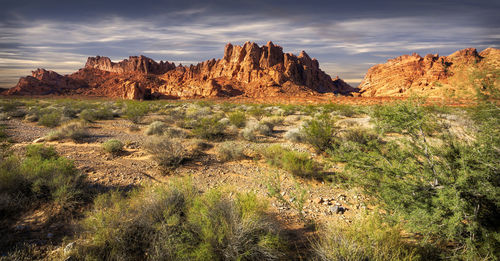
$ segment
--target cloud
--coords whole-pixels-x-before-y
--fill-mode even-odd
[[[337,21],[333,20],[304,22],[282,17],[271,18],[258,15],[227,15],[223,16],[203,15],[206,8],[194,8],[173,12],[171,16],[158,16],[134,19],[118,16],[83,21],[63,22],[58,20],[42,19],[36,20],[24,19],[11,23],[0,23],[0,76],[10,78],[0,83],[1,87],[14,86],[13,77],[24,76],[36,67],[42,67],[60,72],[71,72],[83,66],[87,56],[101,55],[108,56],[114,60],[120,60],[130,55],[144,54],[158,60],[198,62],[208,59],[222,57],[224,45],[228,42],[240,44],[246,41],[253,41],[263,45],[270,40],[283,46],[285,52],[298,53],[304,49],[312,56],[318,58],[323,69],[332,76],[338,75],[353,81],[361,79],[370,65],[383,62],[388,58],[416,51],[450,53],[455,50],[471,46],[479,48],[498,45],[493,44],[500,34],[500,29],[496,28],[487,30],[481,27],[449,21],[438,18],[418,17],[368,18]],[[193,19],[176,19],[186,15]]]

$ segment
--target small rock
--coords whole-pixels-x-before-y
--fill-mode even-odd
[[[338,214],[344,214],[344,213],[347,209],[344,207],[335,205],[335,206],[330,207],[329,210],[331,213]]]
[[[321,197],[317,198],[314,200],[314,203],[320,204],[324,202],[324,199]]]
[[[293,202],[295,201],[295,197],[293,197],[288,201]]]

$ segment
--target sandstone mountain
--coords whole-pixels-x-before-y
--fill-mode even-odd
[[[84,68],[72,74],[63,76],[51,71],[40,69],[33,72],[31,76],[21,78],[16,86],[5,93],[12,95],[44,95],[48,94],[65,95],[86,95],[140,99],[155,97],[189,98],[196,97],[230,97],[235,96],[258,97],[267,97],[283,95],[313,95],[321,93],[333,93],[348,94],[356,90],[337,77],[333,79],[319,68],[319,64],[316,59],[312,59],[303,51],[297,56],[283,52],[282,48],[270,42],[260,48],[256,43],[247,42],[242,46],[226,45],[223,58],[205,61],[196,65],[184,66],[162,61],[158,62],[143,56],[134,56],[117,63],[112,62],[108,57],[89,57]]]
[[[384,64],[376,65],[370,68],[359,87],[361,96],[368,97],[410,96],[414,94],[423,95],[430,97],[449,98],[457,97],[462,98],[475,96],[478,91],[488,91],[488,88],[500,89],[499,77],[500,73],[500,50],[493,48],[486,49],[479,54],[476,49],[468,48],[456,52],[448,56],[442,56],[429,54],[422,58],[419,54],[405,55],[389,60]]]

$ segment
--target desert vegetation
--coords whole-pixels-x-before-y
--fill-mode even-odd
[[[20,99],[0,100],[0,210],[2,229],[1,256],[6,259],[91,260],[289,260],[498,260],[499,222],[500,110],[497,104],[488,99],[466,107],[454,107],[432,104],[422,98],[412,98],[381,105],[342,105],[336,104],[300,105],[219,103],[207,101],[130,101],[47,99]]]

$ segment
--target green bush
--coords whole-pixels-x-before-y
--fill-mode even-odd
[[[103,149],[107,152],[112,154],[116,154],[122,151],[123,151],[124,144],[120,141],[116,139],[111,139],[105,142],[101,145]]]
[[[227,125],[222,122],[220,122],[220,118],[215,116],[211,116],[213,117],[208,117],[202,118],[196,122],[192,132],[194,135],[200,138],[210,140],[219,140],[223,138],[225,134],[224,132]]]
[[[106,106],[102,106],[97,109],[90,108],[82,110],[79,115],[80,119],[81,119],[88,122],[93,122],[97,120],[108,120],[113,119],[114,115],[112,109]]]
[[[71,139],[75,141],[81,141],[86,138],[90,136],[90,134],[88,131],[87,127],[83,123],[79,122],[71,122],[64,125],[63,125],[56,130],[48,134],[49,135],[45,138],[50,141],[57,140],[67,139],[67,138]]]
[[[500,209],[500,183],[498,179],[500,161],[499,108],[494,105],[479,106],[470,110],[479,130],[473,142],[464,142],[445,132],[441,138],[441,142],[430,142],[426,135],[429,131],[426,125],[435,123],[426,121],[433,116],[425,114],[420,105],[407,102],[391,109],[385,108],[377,114],[378,124],[385,130],[393,130],[405,135],[399,139],[371,146],[366,146],[350,151],[351,155],[345,166],[345,174],[369,194],[378,199],[380,204],[397,220],[402,219],[406,230],[421,234],[432,241],[436,245],[453,245],[454,251],[443,250],[441,256],[447,258],[475,260],[482,259],[492,259],[500,245],[499,223],[496,214]]]
[[[230,123],[234,125],[239,128],[244,127],[246,122],[246,115],[244,112],[240,112],[238,111],[230,114],[229,113],[229,117]]]
[[[166,170],[171,170],[177,168],[182,162],[188,158],[187,152],[185,148],[179,141],[172,139],[168,137],[155,137],[147,142],[145,145],[146,150],[153,155],[153,159],[158,163],[160,167]]]
[[[424,102],[423,100],[415,99],[409,99],[411,100],[396,103],[391,105],[377,106],[374,111],[373,116],[374,117],[377,129],[382,133],[389,132],[394,132],[403,134],[407,134],[414,138],[418,135],[423,134],[429,135],[436,127],[436,120],[431,113],[428,113],[425,107],[421,106]]]
[[[72,209],[80,202],[82,194],[82,185],[83,177],[79,175],[77,169],[70,160],[59,156],[53,147],[46,147],[42,145],[27,145],[26,150],[25,157],[21,159],[14,156],[8,156],[0,160],[0,204],[0,216],[4,217],[17,214],[22,210],[43,202],[53,201],[64,209]]]
[[[266,201],[258,200],[255,194],[238,194],[232,199],[219,190],[211,190],[201,195],[192,185],[180,184],[171,184],[166,186],[156,186],[134,191],[125,196],[117,192],[99,196],[95,201],[94,210],[88,213],[82,224],[86,236],[83,243],[68,255],[78,259],[101,260],[259,260],[275,260],[281,257],[281,245],[276,226],[270,222],[265,213],[267,206]]]
[[[61,121],[61,117],[62,115],[60,112],[56,111],[51,111],[53,112],[44,113],[39,116],[38,124],[44,126],[52,128],[57,126],[60,125]]]
[[[131,121],[136,124],[140,123],[144,116],[148,114],[151,111],[147,102],[132,101],[128,101],[126,104],[125,111],[124,115]]]
[[[248,111],[249,114],[259,121],[265,116],[268,114],[261,106],[252,106]]]
[[[308,143],[318,152],[323,152],[329,149],[333,148],[336,142],[336,129],[334,120],[330,118],[327,114],[323,114],[317,118],[310,120],[306,122],[302,129],[304,141]]]
[[[285,149],[279,145],[271,145],[264,150],[263,154],[267,160],[270,165],[278,167],[288,171],[294,175],[307,178],[312,178],[317,176],[318,168],[314,161],[310,158],[308,154],[289,150]]]

